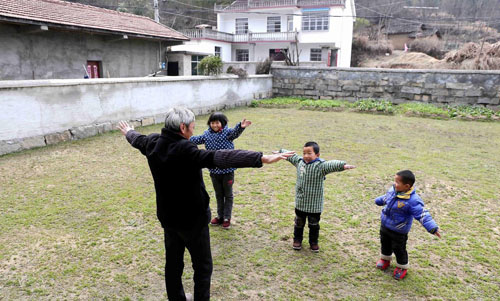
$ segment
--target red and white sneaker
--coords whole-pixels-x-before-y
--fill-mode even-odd
[[[223,222],[224,221],[220,218],[216,217],[212,219],[210,223],[210,225],[215,226],[221,225]]]
[[[401,280],[405,277],[407,273],[407,269],[404,269],[397,267],[394,271],[393,277],[397,280]]]
[[[388,260],[380,259],[376,264],[376,268],[382,270],[386,270],[390,265],[390,261]]]
[[[225,229],[229,229],[231,226],[230,219],[224,219],[223,223],[222,224],[222,228]]]

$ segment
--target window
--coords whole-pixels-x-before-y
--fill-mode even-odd
[[[280,32],[281,30],[281,17],[279,16],[275,17],[268,17],[267,20],[267,32]]]
[[[199,62],[206,56],[196,55],[192,55],[191,57],[191,61],[192,75],[199,75],[198,70],[198,66]]]
[[[236,60],[239,61],[249,61],[249,50],[247,49],[236,49]]]
[[[293,24],[293,16],[287,16],[287,28],[288,32],[290,32],[294,31]]]
[[[329,12],[324,10],[319,11],[304,11],[302,17],[302,30],[307,31],[314,31],[329,30]]]
[[[310,61],[321,61],[322,59],[322,49],[318,48],[317,49],[313,48],[310,51]]]
[[[215,56],[217,57],[221,57],[221,47],[215,46]]]
[[[269,58],[274,61],[284,61],[286,57],[287,49],[270,49],[269,52]]]
[[[247,34],[248,32],[248,18],[238,18],[236,19],[235,20],[235,33],[238,34]]]

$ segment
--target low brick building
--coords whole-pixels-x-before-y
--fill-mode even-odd
[[[58,0],[0,0],[0,80],[63,79],[109,77],[136,77],[145,76],[160,71],[166,67],[166,51],[168,46],[176,45],[190,39],[180,33],[146,17],[85,5]]]

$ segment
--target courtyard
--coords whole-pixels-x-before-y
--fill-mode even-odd
[[[306,249],[295,251],[291,248],[293,229],[295,169],[289,162],[281,162],[258,169],[239,169],[235,175],[235,202],[232,229],[210,228],[214,268],[211,293],[213,300],[284,300],[481,299],[496,299],[500,291],[500,185],[498,174],[500,167],[500,122],[441,120],[386,115],[300,110],[293,108],[239,108],[225,111],[231,127],[245,117],[254,123],[235,142],[236,148],[268,152],[284,147],[301,154],[303,143],[313,140],[320,144],[322,159],[340,159],[357,166],[354,170],[328,175],[325,182],[325,208],[321,217],[320,252],[316,254]],[[118,131],[94,137],[7,155],[0,157],[0,296],[6,299],[55,300],[65,299],[134,300],[165,300],[163,232],[157,219],[153,183],[146,159],[128,144]],[[417,191],[441,229],[443,239],[430,235],[416,220],[409,235],[408,248],[411,267],[407,278],[400,282],[392,279],[390,272],[381,272],[373,267],[379,256],[380,207],[374,205],[374,198],[385,193],[391,184],[395,173],[403,168],[415,171]],[[183,279],[186,291],[192,292],[192,270],[187,252]],[[212,214],[216,206],[208,171],[204,170],[205,182],[211,198]],[[207,115],[197,117],[196,135],[206,130]],[[161,125],[136,129],[145,134],[159,132]]]

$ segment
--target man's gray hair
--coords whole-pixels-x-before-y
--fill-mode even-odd
[[[190,110],[186,108],[182,107],[174,107],[169,110],[166,114],[165,123],[165,128],[172,131],[176,132],[180,132],[180,126],[183,122],[187,126],[195,121],[195,117],[194,113]]]

